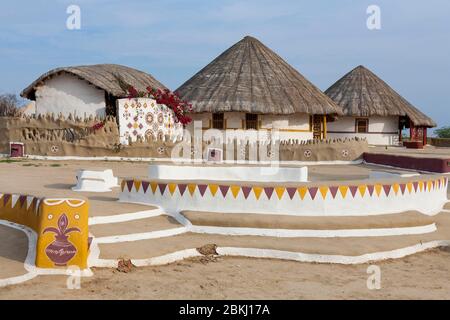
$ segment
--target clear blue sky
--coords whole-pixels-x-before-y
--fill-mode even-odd
[[[440,126],[450,124],[450,0],[361,0],[317,1],[213,0],[118,1],[114,0],[15,0],[2,2],[0,13],[0,92],[18,93],[42,73],[59,66],[102,63],[117,63],[137,68],[150,73],[170,88],[175,89],[219,54],[246,35],[255,36],[279,54],[311,81],[323,90],[355,66],[362,64],[372,70],[412,103],[434,118]],[[381,7],[382,30],[371,31],[366,28],[366,9],[371,3]],[[71,31],[66,28],[66,9],[71,3],[81,6],[81,30]]]

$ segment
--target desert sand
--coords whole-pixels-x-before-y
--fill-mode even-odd
[[[269,259],[255,259],[234,257],[194,258],[163,266],[134,268],[130,273],[123,273],[113,269],[94,268],[94,277],[82,278],[80,290],[68,290],[66,284],[67,276],[39,276],[22,284],[0,288],[0,299],[280,299],[450,299],[450,282],[448,276],[450,269],[450,249],[442,247],[396,260],[377,262],[382,274],[380,290],[369,290],[366,285],[368,264],[355,265],[317,264]],[[112,168],[115,174],[121,178],[146,175],[147,164],[142,163],[94,162],[68,161],[61,162],[41,161],[21,161],[12,163],[0,162],[0,181],[3,192],[20,192],[42,196],[75,196],[69,187],[75,183],[75,171],[80,168]],[[23,260],[26,248],[26,240],[22,233],[2,228],[1,238],[4,245],[0,246],[1,252],[10,252],[11,245],[4,241],[9,239],[19,243],[16,248],[17,256],[1,255],[0,266],[8,269],[9,276],[23,274]],[[107,194],[82,194],[91,200],[91,215],[107,215],[149,209],[144,206],[116,203],[117,190]],[[338,172],[334,166],[310,167],[311,176],[317,181],[331,177],[337,180],[344,178],[361,179],[367,176],[368,168],[364,166],[344,166]],[[120,227],[159,229],[170,226],[173,222],[159,216],[144,226],[131,222]],[[106,225],[95,230],[98,234],[109,235],[111,226]],[[179,238],[183,236],[168,238],[162,248]],[[348,248],[358,249],[358,243],[353,242]],[[416,214],[408,214],[416,219]],[[398,241],[393,236],[390,241]],[[307,245],[304,238],[302,246]],[[441,216],[447,221],[448,216]],[[200,240],[199,245],[205,244]]]
[[[450,271],[450,249],[437,249],[400,259],[376,263],[381,268],[381,290],[369,290],[366,284],[368,276],[367,271],[368,264],[356,265],[351,266],[303,263],[265,259],[257,259],[222,257],[211,260],[204,258],[191,259],[165,266],[137,268],[128,273],[122,273],[112,269],[94,269],[94,277],[81,279],[81,289],[68,290],[66,286],[67,277],[61,276],[41,276],[25,283],[0,289],[0,299],[159,299],[336,299],[450,299],[450,282],[448,278]]]

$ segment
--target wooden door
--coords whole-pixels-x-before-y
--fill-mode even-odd
[[[322,121],[323,117],[319,115],[314,115],[313,118],[312,124],[313,138],[318,140],[322,139]]]

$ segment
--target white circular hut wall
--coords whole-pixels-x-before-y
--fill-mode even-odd
[[[308,171],[307,167],[293,168],[282,167],[276,166],[272,167],[252,166],[211,166],[203,165],[199,166],[179,165],[160,165],[157,164],[149,166],[149,178],[161,180],[197,180],[220,181],[235,181],[244,182],[248,181],[259,182],[308,182]]]
[[[339,117],[336,121],[327,123],[328,138],[350,138],[355,137],[366,138],[369,144],[374,145],[397,145],[399,142],[399,132],[398,126],[399,120],[397,116],[385,117],[377,116],[368,117],[368,133],[356,133],[355,126],[356,117]]]
[[[105,92],[74,76],[66,74],[61,74],[44,81],[44,84],[36,89],[36,114],[54,113],[56,115],[61,113],[66,117],[71,113],[74,115],[81,117],[93,115],[104,117],[106,108],[105,97]]]
[[[224,116],[226,131],[226,139],[236,139],[254,141],[259,139],[266,140],[270,139],[271,130],[278,130],[279,140],[297,139],[302,141],[311,140],[313,136],[310,126],[309,114],[274,115],[265,115],[267,114],[258,115],[259,132],[255,130],[245,130],[245,113],[239,112],[225,112]],[[187,128],[193,136],[194,132],[194,121],[201,122],[201,127],[205,130],[211,128],[212,122],[212,113],[198,113],[192,115],[193,122],[188,125]]]

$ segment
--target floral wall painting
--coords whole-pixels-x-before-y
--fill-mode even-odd
[[[149,98],[134,98],[132,99],[122,99],[118,100],[118,113],[119,125],[120,143],[126,145],[131,141],[136,141],[139,137],[144,139],[155,138],[162,139],[165,135],[174,136],[182,136],[183,126],[175,116],[173,111],[165,105],[156,103],[156,100]]]
[[[80,228],[74,227],[68,228],[69,221],[66,214],[62,214],[59,218],[57,224],[57,228],[53,227],[48,227],[44,229],[44,233],[50,232],[55,234],[55,240],[47,246],[45,251],[50,260],[55,263],[56,266],[66,266],[68,262],[76,255],[77,249],[68,239],[68,235],[72,232],[81,232]]]

